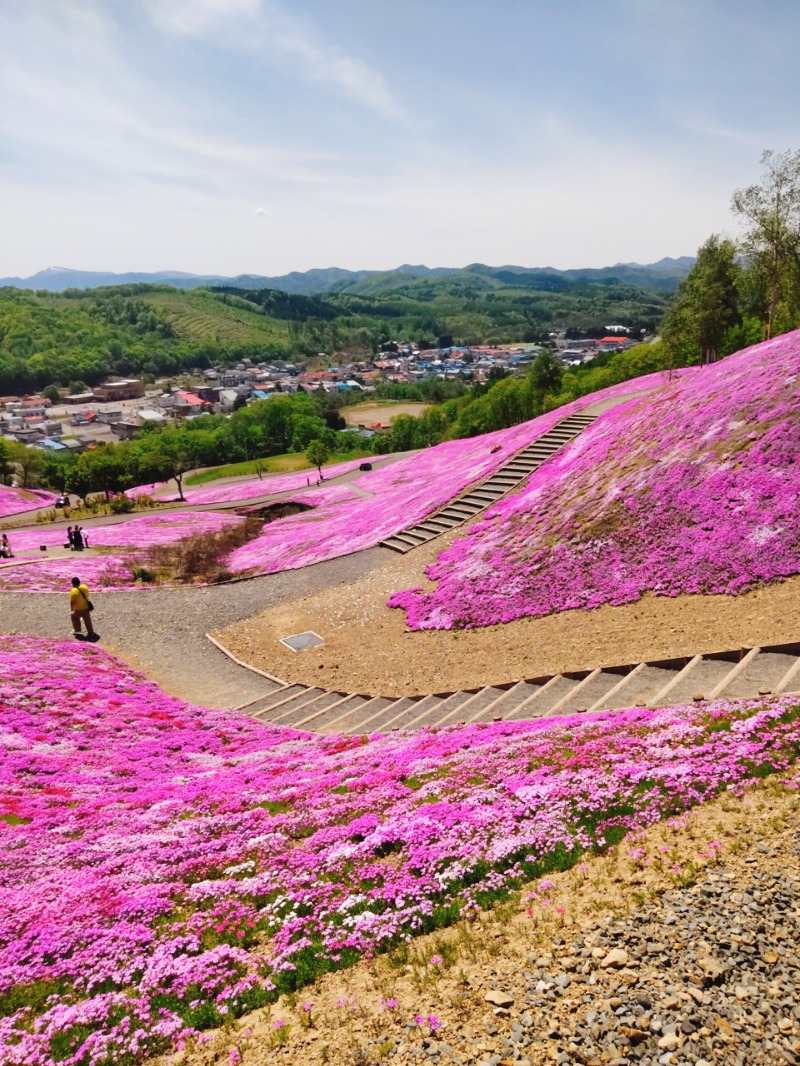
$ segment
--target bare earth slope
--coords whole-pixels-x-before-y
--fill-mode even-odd
[[[390,592],[406,583],[424,581],[423,568],[446,541],[395,558],[344,585],[316,590],[302,597],[275,605],[257,616],[220,629],[215,635],[239,658],[281,678],[313,685],[374,694],[405,695],[470,688],[567,671],[796,640],[800,629],[800,576],[738,596],[680,596],[676,598],[646,596],[636,604],[585,611],[574,610],[539,618],[527,618],[483,629],[408,631],[403,613],[384,606]],[[280,638],[307,630],[318,632],[326,641],[325,646],[295,654],[279,642]]]

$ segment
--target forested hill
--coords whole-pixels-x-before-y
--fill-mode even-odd
[[[473,268],[453,273],[414,274],[413,268],[346,282],[323,294],[307,295],[267,288],[245,290],[231,285],[185,291],[166,285],[136,284],[55,292],[0,288],[0,394],[25,392],[48,385],[93,384],[109,375],[170,375],[190,367],[235,361],[243,357],[302,359],[322,352],[368,358],[385,341],[403,339],[425,346],[539,341],[555,330],[598,328],[617,322],[635,328],[655,329],[671,299],[664,290],[644,289],[613,278],[571,278],[562,273]]]
[[[360,291],[362,281],[368,287],[375,284],[391,287],[394,282],[404,282],[411,278],[457,277],[462,274],[477,274],[514,284],[536,286],[536,278],[559,278],[566,282],[585,281],[628,284],[647,289],[672,292],[691,267],[692,257],[675,258],[666,258],[652,264],[621,263],[611,267],[562,270],[548,267],[534,268],[507,265],[496,267],[474,264],[465,268],[432,267],[405,264],[391,271],[360,270],[354,271],[335,267],[296,272],[279,276],[239,275],[231,278],[218,275],[197,275],[176,271],[116,274],[109,272],[80,271],[61,267],[52,267],[25,278],[11,277],[0,279],[0,287],[12,287],[58,292],[73,288],[90,288],[134,284],[157,284],[185,290],[216,285],[230,286],[240,289],[276,289],[293,294],[312,295],[335,291]]]

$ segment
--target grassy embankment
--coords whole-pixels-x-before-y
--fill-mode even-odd
[[[298,453],[288,453],[263,459],[255,459],[202,470],[187,477],[184,483],[187,487],[202,485],[224,478],[247,475],[258,475],[259,470],[264,474],[269,474],[299,471],[307,469],[315,469],[303,452]],[[351,452],[332,453],[327,461],[326,465],[333,464],[363,457],[368,459],[372,453],[366,450],[356,450]]]

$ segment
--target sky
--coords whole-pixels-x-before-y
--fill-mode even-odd
[[[732,191],[760,180],[762,151],[800,149],[800,5],[791,0],[566,0],[0,0],[0,276],[27,276],[50,265],[92,270],[274,275],[317,267],[384,270],[405,263],[460,267],[473,262],[571,268],[691,255],[712,232],[738,233],[729,208]]]

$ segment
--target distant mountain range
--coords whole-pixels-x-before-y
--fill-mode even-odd
[[[184,289],[222,285],[248,289],[274,289],[301,295],[314,295],[330,292],[360,292],[381,290],[390,280],[396,284],[404,275],[411,279],[478,275],[514,287],[557,290],[576,282],[629,285],[666,292],[673,291],[695,262],[693,257],[684,256],[677,258],[664,258],[653,264],[621,263],[609,267],[563,270],[548,267],[532,268],[509,265],[498,267],[474,264],[464,268],[429,268],[423,265],[403,265],[391,271],[349,270],[338,268],[314,269],[277,276],[240,275],[233,277],[217,275],[198,275],[177,271],[115,273],[73,270],[61,267],[50,267],[26,278],[12,277],[0,279],[0,286],[56,292],[71,288],[84,289],[142,283],[164,285]]]

